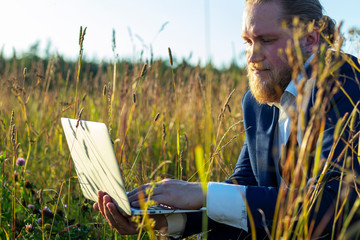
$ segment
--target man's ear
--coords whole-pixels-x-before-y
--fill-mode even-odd
[[[319,29],[318,27],[314,27],[313,31],[310,32],[306,34],[300,40],[300,44],[302,49],[306,54],[310,54],[313,53],[314,49],[319,45],[320,39],[320,34]]]

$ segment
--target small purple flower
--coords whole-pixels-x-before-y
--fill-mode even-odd
[[[46,205],[43,209],[43,213],[44,212],[52,213],[52,212]]]
[[[46,206],[42,209],[42,213],[43,213],[45,217],[50,218],[54,217],[53,216],[53,214],[51,210]]]
[[[42,222],[42,218],[38,218],[37,220],[38,224],[41,224]]]
[[[16,161],[16,165],[19,166],[24,166],[25,164],[25,159],[23,158],[18,158]]]
[[[29,205],[27,207],[32,210],[35,210],[35,206],[31,204],[27,204]]]

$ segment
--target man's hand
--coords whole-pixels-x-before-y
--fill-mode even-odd
[[[102,191],[98,191],[98,202],[95,203],[93,207],[95,210],[100,211],[112,228],[115,228],[118,233],[122,235],[131,235],[139,233],[137,229],[137,224],[131,221],[131,217],[124,213],[119,212],[117,208],[113,202],[112,203],[111,197]],[[167,223],[165,215],[151,215],[150,217],[154,219],[156,223],[155,226],[155,230],[158,230],[159,232],[166,233],[167,229]]]
[[[119,234],[126,235],[128,235],[137,234],[138,232],[136,228],[136,223],[132,222],[131,220],[131,216],[129,216],[124,213],[119,212],[117,208],[113,202],[112,201],[110,196],[105,193],[99,190],[98,195],[98,200],[99,201],[94,204],[94,209],[100,211],[112,228],[115,228]]]
[[[162,204],[173,207],[177,209],[199,209],[203,206],[204,196],[201,185],[200,183],[196,183],[176,180],[165,179],[155,185],[155,188],[153,189],[153,193],[150,197],[151,200],[155,201],[159,204]],[[133,207],[140,207],[139,196],[148,197],[146,191],[147,188],[151,187],[151,184],[146,184],[135,189],[129,192],[128,196],[130,203]]]

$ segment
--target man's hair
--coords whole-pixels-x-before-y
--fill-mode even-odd
[[[321,35],[320,43],[324,43],[328,45],[328,42],[334,43],[335,39],[335,24],[334,20],[327,16],[323,14],[323,7],[319,1],[320,0],[246,0],[246,4],[259,4],[277,1],[279,3],[280,3],[283,9],[283,20],[290,24],[295,17],[299,18],[300,22],[308,24],[314,21],[316,26],[321,30]]]

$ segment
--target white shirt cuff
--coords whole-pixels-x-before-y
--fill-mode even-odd
[[[246,197],[246,186],[223,183],[209,182],[207,189],[207,211],[208,217],[217,222],[218,222],[248,231],[247,216],[246,206],[244,200]]]
[[[177,213],[179,214],[171,214],[166,216],[167,221],[168,225],[168,230],[166,234],[168,236],[175,237],[173,238],[178,238],[182,236],[185,229],[185,225],[187,220],[187,215],[182,213]]]

